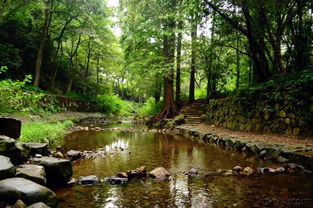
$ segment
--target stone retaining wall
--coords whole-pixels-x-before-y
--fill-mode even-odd
[[[313,170],[313,152],[312,148],[302,147],[292,147],[287,145],[277,144],[270,144],[256,141],[248,140],[243,140],[237,137],[225,136],[203,132],[198,131],[184,127],[179,126],[174,129],[174,133],[177,134],[200,139],[205,142],[215,144],[222,148],[250,153],[262,158],[270,159],[276,162],[283,163],[296,163],[301,165],[308,169]]]
[[[254,131],[264,133],[277,133],[298,136],[298,135],[305,136],[313,136],[313,130],[312,126],[313,120],[313,88],[312,91],[307,91],[303,94],[290,95],[283,92],[270,91],[265,93],[263,92],[246,95],[228,97],[223,99],[210,100],[206,109],[207,121],[211,124],[235,130],[246,131]]]
[[[41,103],[46,104],[52,103],[58,107],[63,108],[68,111],[83,112],[97,112],[98,110],[97,106],[97,102],[93,101],[86,100],[82,100],[70,98],[69,97],[56,95],[46,94],[40,101]]]

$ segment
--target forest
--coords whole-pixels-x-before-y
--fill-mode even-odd
[[[14,97],[5,90],[15,88],[19,90],[61,95],[79,99],[95,100],[112,104],[141,103],[146,114],[157,114],[151,122],[177,115],[182,101],[189,100],[219,98],[238,93],[243,90],[272,85],[292,79],[295,83],[303,76],[312,78],[312,25],[313,21],[312,2],[305,0],[268,1],[264,0],[171,0],[121,0],[112,6],[111,1],[101,0],[2,0],[0,4],[0,71],[1,105],[7,105],[6,97]],[[34,94],[30,99],[37,99]]]

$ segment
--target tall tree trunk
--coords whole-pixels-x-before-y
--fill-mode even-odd
[[[213,45],[215,33],[215,24],[216,20],[215,16],[215,12],[213,12],[212,23],[211,34],[210,49],[209,58],[208,62],[209,62],[207,69],[207,94],[206,99],[209,100],[211,98],[212,94],[212,84],[213,80],[212,73],[213,66],[214,52],[214,47]]]
[[[45,4],[45,16],[44,20],[43,27],[42,31],[40,44],[36,59],[35,68],[35,76],[33,85],[38,88],[40,81],[41,67],[42,63],[43,53],[45,47],[48,31],[50,7],[50,4],[51,0],[48,0]]]
[[[97,60],[97,68],[96,81],[98,85],[99,83],[99,62],[100,58],[98,55]]]
[[[190,103],[194,102],[195,98],[195,80],[196,62],[196,50],[197,32],[197,25],[196,20],[197,22],[197,17],[195,16],[192,21],[191,36],[191,67],[190,76],[189,95],[189,103]]]
[[[180,102],[181,84],[181,58],[182,40],[182,31],[181,31],[183,26],[183,22],[181,21],[179,21],[177,28],[179,31],[177,37],[177,48],[176,65],[177,63],[176,70],[176,93],[175,97],[176,104],[179,108],[180,106]]]
[[[87,49],[88,50],[87,55],[87,60],[85,72],[84,77],[85,84],[87,82],[88,74],[89,74],[89,70],[91,55],[91,43],[89,39]],[[83,90],[83,94],[86,94],[86,86],[84,86]]]
[[[236,34],[236,48],[237,46],[236,55],[236,89],[238,90],[240,86],[240,58],[239,49],[240,43],[239,45],[240,39],[240,37],[237,31]]]
[[[53,74],[50,83],[49,88],[50,90],[54,90],[55,86],[56,77],[57,77],[59,67],[59,63],[56,62],[57,57],[60,49],[61,47],[62,39],[66,30],[68,26],[74,18],[73,16],[66,21],[62,29],[61,30],[60,34],[57,39],[57,48],[53,57],[52,62],[52,66],[54,67],[53,72]]]
[[[175,20],[173,16],[169,16],[165,21],[164,28],[165,32],[163,36],[163,43],[164,65],[165,69],[164,80],[164,86],[163,105],[161,111],[156,115],[151,118],[146,124],[151,125],[154,123],[162,120],[165,118],[172,118],[178,114],[178,110],[174,101],[174,74],[175,40],[175,31],[174,33],[175,25]],[[176,1],[172,0],[169,4],[169,8],[174,9],[176,5]]]

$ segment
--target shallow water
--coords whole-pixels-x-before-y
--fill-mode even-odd
[[[306,175],[286,175],[288,174],[253,176],[222,176],[192,177],[181,174],[181,171],[188,171],[191,167],[200,170],[206,170],[229,169],[237,165],[248,166],[253,168],[269,166],[278,167],[276,164],[230,150],[223,150],[213,145],[190,139],[182,136],[135,132],[109,131],[96,132],[92,131],[80,131],[68,135],[64,140],[65,152],[72,149],[81,151],[88,150],[96,150],[101,147],[106,148],[107,152],[116,151],[116,147],[122,147],[124,151],[119,150],[114,154],[87,160],[81,160],[73,163],[74,177],[90,175],[95,175],[101,178],[115,175],[119,172],[134,169],[140,166],[146,166],[148,171],[161,166],[168,170],[172,176],[169,180],[161,182],[150,179],[130,181],[127,185],[114,186],[103,184],[90,187],[74,186],[63,187],[55,190],[57,195],[61,200],[59,207],[156,207],[279,207],[313,207],[313,177]],[[135,127],[130,124],[114,124],[106,127],[120,127],[124,128]]]

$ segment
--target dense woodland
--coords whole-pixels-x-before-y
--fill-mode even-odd
[[[176,115],[183,100],[193,101],[200,98],[216,98],[278,79],[289,74],[312,74],[312,46],[313,2],[306,0],[290,0],[278,1],[254,0],[120,0],[118,7],[108,7],[106,0],[1,0],[0,5],[0,63],[1,69],[0,76],[1,80],[24,80],[26,75],[32,75],[24,89],[71,96],[75,98],[91,99],[100,95],[113,95],[122,99],[140,103],[145,102],[163,103],[160,112],[152,118],[152,122]],[[116,34],[112,27],[120,27],[121,35]]]

